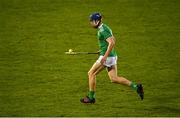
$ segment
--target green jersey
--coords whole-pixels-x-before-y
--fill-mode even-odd
[[[113,36],[112,31],[107,25],[103,24],[102,23],[99,27],[98,32],[99,45],[100,49],[100,55],[103,55],[101,56],[105,55],[106,52],[109,44],[108,43],[106,40],[108,38],[112,36]],[[109,57],[112,57],[117,55],[115,50],[113,49],[115,48],[113,48],[109,55]]]

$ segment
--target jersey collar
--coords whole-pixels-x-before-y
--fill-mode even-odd
[[[103,24],[102,22],[101,25],[98,26],[99,29],[101,29]]]

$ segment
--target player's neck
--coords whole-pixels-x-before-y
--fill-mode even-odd
[[[99,27],[98,25],[98,29],[100,29],[102,27],[103,23],[100,23]]]

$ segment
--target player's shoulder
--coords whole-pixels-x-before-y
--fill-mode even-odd
[[[100,32],[109,32],[110,31],[111,33],[111,30],[109,26],[105,24],[102,24],[101,29],[100,27]]]
[[[105,28],[109,29],[110,27],[108,25],[104,24],[102,25],[104,29]]]

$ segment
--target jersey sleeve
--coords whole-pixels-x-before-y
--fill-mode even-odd
[[[105,40],[110,37],[113,36],[111,31],[107,30],[104,30],[102,33],[103,36]]]

